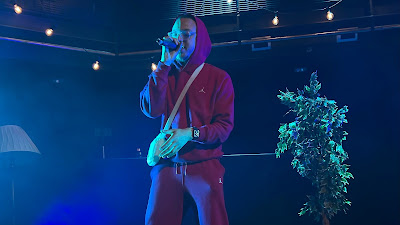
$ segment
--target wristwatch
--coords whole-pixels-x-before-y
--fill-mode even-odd
[[[200,130],[196,127],[192,127],[193,129],[193,133],[192,134],[193,140],[197,140],[200,136]]]

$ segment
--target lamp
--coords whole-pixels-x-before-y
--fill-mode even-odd
[[[34,160],[38,156],[40,155],[40,152],[24,130],[20,127],[15,125],[7,125],[3,126],[0,126],[0,160],[8,166],[12,171],[14,167],[24,165]],[[15,224],[15,189],[14,178],[15,177],[11,176],[12,199],[13,215],[13,224]]]

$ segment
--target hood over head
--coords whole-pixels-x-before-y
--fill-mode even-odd
[[[187,63],[182,70],[183,70],[189,73],[189,74],[193,73],[195,69],[203,63],[205,62],[211,51],[211,41],[206,27],[204,23],[197,17],[190,15],[195,18],[196,26],[196,44],[195,49],[189,59]],[[175,21],[180,18],[179,16]]]

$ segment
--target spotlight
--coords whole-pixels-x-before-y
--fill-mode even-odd
[[[96,61],[96,62],[92,64],[92,66],[93,70],[97,71],[98,69],[99,71],[100,67],[99,61]]]
[[[48,28],[48,30],[47,28],[45,32],[48,37],[52,36],[54,31],[52,30],[54,29]]]
[[[233,0],[226,0],[226,1],[230,6],[232,4]]]
[[[157,69],[157,65],[154,63],[152,63],[151,67],[152,71],[155,71]]]
[[[276,14],[272,21],[273,25],[277,26],[279,22],[278,16]]]
[[[19,5],[15,4],[14,5],[14,9],[15,13],[20,14],[22,13],[22,9]]]
[[[334,15],[329,9],[326,16],[326,17],[330,22],[334,17]]]

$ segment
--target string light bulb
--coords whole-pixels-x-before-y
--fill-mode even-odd
[[[99,71],[100,67],[99,61],[96,61],[96,62],[92,64],[92,66],[93,70],[97,71],[98,69]]]
[[[273,25],[277,26],[279,24],[279,20],[277,15],[276,14],[272,21]]]
[[[334,16],[334,15],[329,9],[326,16],[326,17],[329,21],[333,20]]]
[[[157,69],[157,65],[154,63],[152,63],[151,67],[152,71],[155,71]]]
[[[53,29],[49,28],[47,30],[46,28],[45,34],[49,37],[53,35],[54,31]]]
[[[21,14],[22,13],[22,9],[19,5],[15,4],[14,5],[14,10],[16,14]]]

